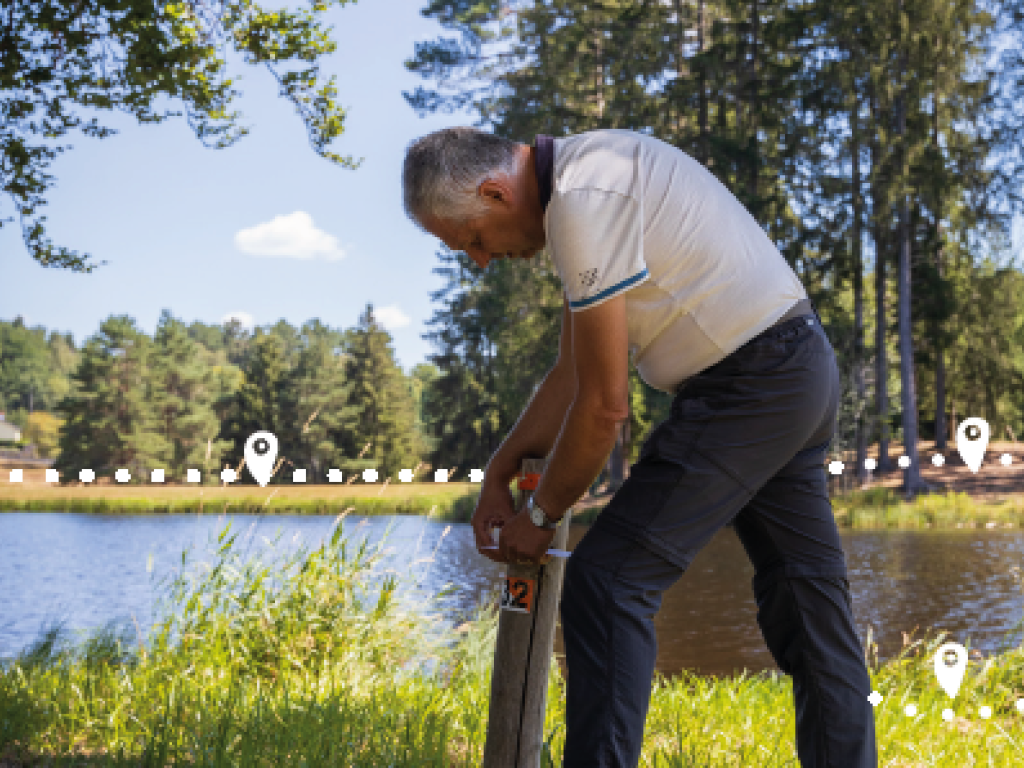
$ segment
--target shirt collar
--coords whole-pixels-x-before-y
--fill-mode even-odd
[[[542,208],[545,212],[552,195],[554,154],[553,137],[547,135],[537,134],[535,145],[535,169],[538,181]]]

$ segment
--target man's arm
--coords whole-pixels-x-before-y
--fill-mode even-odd
[[[620,422],[629,417],[628,340],[625,293],[620,294],[596,306],[577,313],[573,318],[573,346],[577,382],[577,392],[544,473],[534,495],[534,501],[552,519],[558,520],[579,498],[599,473],[614,445]]]
[[[524,410],[514,427],[488,462],[486,473],[506,483],[519,472],[521,459],[525,457],[546,457],[550,452],[560,432],[570,406],[575,398],[577,385],[572,346],[572,319],[567,299],[564,299],[562,326],[558,360],[546,376]]]

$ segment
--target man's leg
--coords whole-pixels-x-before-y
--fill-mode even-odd
[[[758,607],[757,619],[766,642],[779,667],[793,678],[797,751],[802,768],[874,768],[877,764],[873,709],[867,699],[871,689],[863,651],[855,626],[841,543],[828,496],[823,463],[827,442],[802,451],[760,490],[734,521],[734,527],[756,569],[753,585]]]
[[[671,417],[657,427],[647,439],[629,477],[575,549],[567,568],[562,600],[562,622],[568,672],[566,766],[636,767],[649,698],[655,641],[648,616],[658,609],[661,592],[677,579],[714,533],[737,517],[760,490],[824,430],[829,438],[840,385],[832,348],[816,320],[805,316],[779,325],[692,379],[674,398]],[[810,560],[830,566],[842,561],[842,547],[823,540],[809,549]],[[793,515],[784,523],[813,539],[819,520]],[[622,704],[612,695],[627,688],[633,693]],[[675,568],[662,578],[663,562]]]
[[[630,541],[596,528],[586,534],[586,547],[578,546],[567,562],[560,611],[567,669],[566,733],[563,768],[634,768],[639,764],[645,722],[650,700],[658,645],[653,620],[661,605],[662,593],[682,575],[682,569]]]

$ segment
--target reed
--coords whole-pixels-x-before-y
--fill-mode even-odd
[[[194,562],[183,552],[181,570],[162,583],[161,617],[145,641],[134,623],[110,624],[73,643],[60,624],[50,628],[17,658],[0,664],[0,764],[13,768],[30,765],[121,766],[479,766],[483,748],[497,616],[491,600],[466,617],[440,616],[433,596],[412,612],[401,607],[403,590],[411,587],[411,572],[389,573],[379,567],[387,536],[373,548],[344,539],[344,514],[330,537],[314,550],[301,547],[275,560],[270,549],[259,558],[243,558],[229,524],[217,534],[210,562]],[[906,642],[898,657],[882,661],[869,638],[867,656],[874,687],[886,697],[876,711],[881,766],[1011,766],[1024,764],[1024,716],[1015,709],[1024,670],[1024,649],[1015,646],[985,658],[976,652],[955,704],[949,701],[934,680],[931,659],[941,634]],[[718,678],[686,674],[654,679],[642,759],[642,766],[796,766],[790,679],[767,672]],[[549,678],[545,766],[562,765],[565,682],[556,663]],[[958,714],[951,723],[939,716],[947,705]],[[977,716],[982,704],[994,710],[988,720]],[[907,703],[917,704],[918,715],[905,715]]]

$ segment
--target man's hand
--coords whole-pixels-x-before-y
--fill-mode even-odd
[[[501,530],[499,536],[498,561],[507,563],[534,564],[546,564],[552,557],[546,553],[554,537],[556,529],[543,529],[534,525],[525,510],[516,514]]]
[[[476,508],[471,520],[478,552],[496,562],[505,563],[529,560],[534,563],[545,563],[551,558],[545,554],[556,531],[541,529],[533,525],[526,513],[516,513],[512,494],[508,487],[509,479],[485,477]],[[491,530],[494,526],[500,528],[499,542],[494,542]],[[496,544],[500,544],[498,549],[483,549]]]

